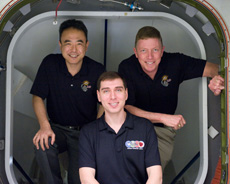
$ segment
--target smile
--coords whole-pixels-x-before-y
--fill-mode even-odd
[[[156,63],[154,62],[145,62],[150,65]]]
[[[118,102],[114,103],[110,103],[111,106],[115,107],[118,103]]]
[[[73,58],[77,58],[78,55],[74,54],[75,55],[71,54],[73,55],[68,55]]]

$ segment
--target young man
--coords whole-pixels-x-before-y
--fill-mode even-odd
[[[212,81],[209,86],[216,96],[218,95],[224,87],[224,79],[218,76],[218,65],[204,61],[206,60],[197,59],[177,53],[169,53],[165,52],[160,33],[156,28],[147,25],[139,30],[136,36],[134,52],[135,54],[120,63],[118,71],[127,80],[129,92],[129,97],[127,101],[127,105],[125,107],[129,112],[138,116],[148,119],[155,124],[155,129],[158,136],[159,149],[161,158],[162,168],[164,169],[171,158],[172,154],[175,134],[175,130],[182,128],[186,122],[182,115],[174,115],[177,105],[179,85],[185,80],[200,77],[216,77]]]
[[[64,21],[60,26],[59,30],[60,38],[59,43],[61,51],[61,54],[51,54],[45,57],[39,68],[38,72],[31,90],[31,94],[33,94],[33,107],[40,125],[40,129],[33,138],[33,142],[36,147],[36,158],[48,184],[62,184],[63,182],[61,177],[58,154],[68,150],[69,161],[68,174],[68,184],[75,184],[80,183],[78,172],[78,144],[79,132],[82,126],[96,119],[97,113],[97,107],[96,84],[98,78],[104,71],[104,66],[86,56],[85,56],[89,43],[87,39],[87,29],[82,21],[72,19]],[[45,108],[44,100],[46,99],[47,104],[47,108]]]
[[[150,184],[158,184],[162,183],[162,168],[161,168],[156,136],[154,128],[150,122],[143,118],[137,117],[129,113],[124,110],[125,102],[127,100],[128,94],[126,83],[122,77],[117,72],[105,72],[99,77],[97,85],[97,93],[98,99],[104,108],[105,112],[101,118],[83,127],[80,134],[79,145],[79,171],[82,184],[99,184],[97,183],[106,184],[141,184],[145,183]]]

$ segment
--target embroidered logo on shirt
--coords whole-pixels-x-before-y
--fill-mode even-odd
[[[143,149],[145,145],[146,144],[142,141],[136,141],[138,140],[134,141],[127,141],[126,140],[125,145],[127,148],[128,149],[143,150]]]
[[[170,78],[169,80],[167,75],[165,75],[162,77],[161,84],[166,87],[170,84],[168,83],[172,81],[171,80]]]
[[[91,88],[91,86],[90,84],[89,86],[90,82],[86,80],[87,81],[83,81],[83,83],[81,85],[82,90],[85,92],[90,88]]]

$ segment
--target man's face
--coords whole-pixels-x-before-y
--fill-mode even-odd
[[[59,45],[63,56],[65,59],[67,66],[80,65],[80,67],[82,63],[89,44],[86,40],[86,38],[84,32],[73,28],[69,28],[69,29],[64,30],[61,36],[61,41],[59,41]]]
[[[137,59],[138,58],[140,64],[144,72],[150,76],[152,74],[156,75],[155,74],[157,70],[163,54],[164,48],[161,43],[159,39],[155,38],[147,38],[149,39],[144,39],[138,40],[137,45],[136,43],[136,48],[134,48],[134,52]]]
[[[106,113],[113,113],[111,114],[122,112],[124,109],[126,99],[127,101],[128,96],[127,89],[124,88],[124,85],[121,79],[117,78],[119,79],[108,80],[102,81],[101,84],[99,91],[97,91],[97,94],[99,102],[101,102],[104,109]]]

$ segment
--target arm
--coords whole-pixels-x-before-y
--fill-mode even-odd
[[[95,171],[96,173],[95,169],[88,167],[83,167],[79,169],[79,172],[81,184],[99,184],[99,183],[95,178]]]
[[[99,105],[98,110],[97,118],[99,118],[103,115],[104,111],[104,109],[102,105]]]
[[[137,116],[145,118],[149,120],[153,123],[162,123],[167,126],[174,128],[176,130],[177,130],[182,127],[186,124],[186,122],[182,115],[171,115],[159,113],[150,112],[143,110],[131,105],[126,105],[125,108],[131,113]],[[179,126],[180,124],[180,128]]]
[[[162,184],[162,167],[159,165],[155,165],[157,166],[152,166],[147,168],[148,179],[146,183],[147,184]]]
[[[33,142],[37,149],[39,149],[39,141],[41,146],[42,150],[45,150],[45,147],[49,149],[48,140],[49,137],[51,137],[51,144],[53,144],[55,140],[55,135],[51,128],[50,124],[48,120],[45,106],[43,99],[37,96],[33,95],[33,105],[35,113],[37,117],[38,121],[40,125],[40,129],[35,135],[33,139]],[[44,144],[45,146],[44,148]]]
[[[217,75],[218,75],[219,65],[217,64],[212,63],[208,62],[207,61],[204,69],[203,76],[204,77],[208,77],[212,78]]]
[[[214,95],[218,96],[224,88],[224,80],[219,74],[218,76],[219,65],[213,63],[207,62],[204,69],[203,76],[204,77],[208,77],[212,78],[212,79],[209,84],[208,86],[210,89],[214,94]]]

